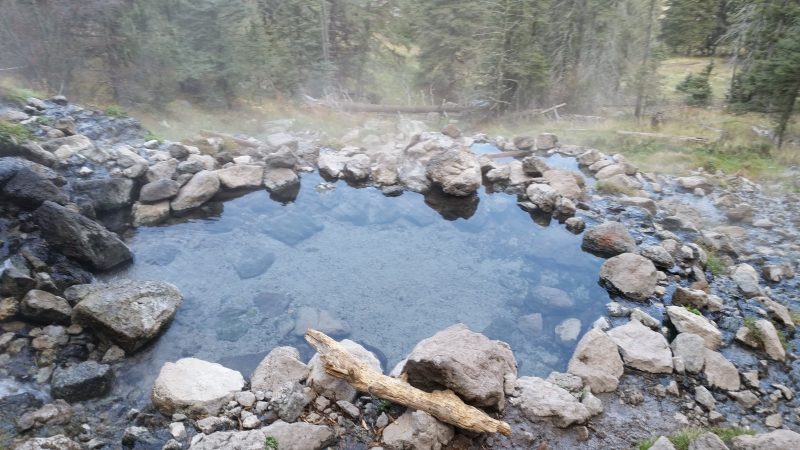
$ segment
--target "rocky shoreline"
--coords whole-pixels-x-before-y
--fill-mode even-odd
[[[509,139],[463,135],[454,125],[429,133],[420,122],[406,121],[386,136],[360,129],[347,133],[339,150],[323,146],[318,136],[293,133],[279,121],[263,139],[215,134],[186,143],[149,141],[135,120],[108,116],[57,98],[27,100],[26,105],[0,105],[0,116],[29,130],[36,140],[1,143],[0,187],[4,266],[0,278],[0,374],[11,382],[28,381],[50,392],[44,401],[31,392],[0,394],[0,443],[15,448],[274,448],[316,449],[323,448],[633,448],[646,439],[672,435],[685,428],[747,431],[757,436],[724,436],[734,450],[800,447],[800,408],[795,393],[800,382],[796,354],[798,228],[798,196],[768,194],[746,178],[701,172],[683,178],[642,173],[622,156],[560,143],[554,134]],[[613,296],[607,315],[588,325],[570,317],[555,330],[562,341],[578,343],[566,371],[543,378],[518,375],[512,347],[457,324],[421,341],[399,366],[390,371],[363,345],[346,339],[343,344],[367,364],[424,389],[450,389],[468,403],[492,413],[512,424],[513,436],[481,436],[455,429],[420,411],[411,411],[362,393],[324,373],[318,356],[305,363],[293,347],[275,347],[248,378],[221,365],[189,357],[164,365],[152,389],[153,409],[128,411],[124,404],[108,405],[130,424],[123,430],[110,430],[80,403],[105,396],[114,382],[116,365],[155,338],[170,324],[183,299],[177,288],[162,281],[94,283],[93,274],[126,264],[135,256],[121,239],[129,230],[193,217],[218,200],[265,188],[275,201],[292,202],[299,192],[300,172],[317,171],[328,180],[341,179],[356,187],[374,186],[390,197],[416,191],[446,219],[467,218],[476,212],[478,189],[514,195],[536,223],[546,225],[554,220],[582,238],[582,249],[606,259],[597,279]],[[575,161],[578,171],[549,166],[542,157],[554,153]],[[727,448],[712,434],[697,434],[693,448]],[[474,153],[473,145],[488,143],[512,159]],[[329,323],[318,317],[307,324],[325,331]],[[559,301],[559,292],[538,292],[547,301]],[[662,438],[650,448],[672,448]]]

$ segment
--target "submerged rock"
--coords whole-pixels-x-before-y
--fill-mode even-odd
[[[74,307],[72,320],[92,328],[106,336],[129,353],[135,351],[158,334],[172,319],[183,298],[176,286],[163,282],[132,280],[121,280],[108,284],[86,285],[78,299],[79,303]]]
[[[194,358],[183,358],[174,363],[167,362],[162,367],[153,387],[151,397],[154,404],[162,413],[168,416],[175,413],[181,413],[194,418],[212,415],[216,415],[222,407],[234,398],[234,393],[240,391],[244,385],[244,380],[240,373],[217,364]]]
[[[70,402],[80,401],[105,395],[111,388],[114,377],[113,371],[109,365],[98,363],[94,361],[86,361],[75,366],[69,367],[57,367],[53,372],[51,383],[51,394],[54,398],[63,399]]]
[[[190,450],[217,450],[222,449],[265,450],[265,441],[269,438],[275,442],[280,450],[320,450],[327,447],[335,442],[335,434],[330,427],[322,425],[315,425],[303,422],[293,423],[287,423],[280,420],[268,426],[257,430],[243,431],[217,432],[206,435],[202,435],[191,444]]]
[[[569,373],[579,376],[591,389],[593,393],[613,392],[617,388],[620,378],[624,372],[623,363],[618,350],[617,344],[605,333],[599,329],[593,328],[582,337],[569,363],[568,368]]]
[[[516,361],[508,345],[500,341],[494,341],[481,334],[471,331],[465,324],[457,324],[439,332],[430,337],[419,342],[408,356],[403,371],[409,383],[424,390],[448,388],[471,404],[502,410],[505,402],[505,381],[510,377],[515,379],[517,372]]]
[[[41,230],[45,240],[55,248],[67,256],[88,264],[99,270],[106,270],[130,260],[132,256],[130,249],[113,233],[109,231],[99,224],[67,208],[47,200],[33,213],[34,219]]]
[[[407,448],[425,450],[440,450],[450,442],[454,436],[453,427],[442,423],[429,414],[422,411],[408,410],[383,430],[383,441],[387,448],[395,450],[402,450]]]
[[[600,272],[600,279],[609,289],[635,300],[644,300],[653,295],[657,286],[657,272],[653,262],[642,256],[632,253],[624,253],[607,260],[602,266]]]
[[[563,388],[537,377],[521,377],[515,382],[519,391],[519,396],[511,400],[520,410],[525,417],[533,421],[550,418],[554,420],[555,424],[560,427],[567,427],[571,425],[585,423],[591,416],[590,411],[571,394]]]

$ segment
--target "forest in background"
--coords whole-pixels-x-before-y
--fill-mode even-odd
[[[86,0],[79,3],[54,0],[0,0],[0,69],[44,91],[62,93],[79,99],[134,108],[156,108],[178,99],[209,108],[233,108],[270,100],[304,101],[310,97],[359,102],[432,105],[450,102],[480,109],[487,116],[566,103],[565,111],[586,115],[610,109],[645,118],[669,106],[675,86],[665,86],[658,65],[673,55],[702,55],[733,68],[723,101],[730,112],[755,111],[774,118],[774,141],[780,146],[794,114],[800,89],[800,3],[796,0],[493,0]],[[713,102],[708,79],[715,67],[711,65],[686,77],[677,87],[685,104],[703,106]]]

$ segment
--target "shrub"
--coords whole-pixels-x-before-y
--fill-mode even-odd
[[[687,104],[694,106],[702,106],[707,105],[712,95],[712,89],[709,81],[709,77],[713,69],[713,61],[699,74],[688,74],[685,79],[676,86],[676,90],[687,95]]]
[[[15,124],[0,120],[0,145],[6,145],[13,144],[14,141],[19,142],[26,140],[31,139],[32,135],[29,130],[21,125]]]

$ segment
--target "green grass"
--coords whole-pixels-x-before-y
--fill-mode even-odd
[[[108,116],[118,118],[122,118],[128,116],[127,112],[120,107],[116,105],[110,105],[105,108],[103,112]]]
[[[700,310],[693,306],[689,305],[685,306],[683,306],[686,310],[693,314],[700,316],[702,316],[702,314]]]
[[[720,276],[726,274],[727,268],[723,262],[716,253],[716,251],[712,248],[704,245],[700,246],[705,250],[707,256],[706,269],[710,272],[715,276]]]
[[[755,318],[751,316],[744,317],[744,326],[748,329],[755,339],[761,342],[762,340],[762,335],[761,330],[757,327]]]
[[[28,129],[21,125],[9,123],[9,122],[0,120],[0,144],[10,144],[14,142],[21,142],[32,138],[32,134]]]
[[[3,100],[23,106],[27,104],[27,98],[32,97],[40,98],[45,97],[40,93],[30,89],[7,85],[5,82],[0,88],[0,96]]]
[[[686,428],[673,435],[667,437],[677,450],[688,450],[690,443],[695,439],[706,431],[698,428]],[[737,427],[715,427],[708,430],[715,434],[727,444],[730,444],[734,437],[744,435],[754,435],[754,431],[748,429]],[[641,442],[637,445],[639,450],[649,450],[658,438],[654,437]]]
[[[278,450],[279,446],[277,439],[272,436],[268,436],[265,438],[264,449],[265,450]]]
[[[795,309],[791,309],[790,311],[790,315],[795,325],[800,325],[800,310]]]
[[[394,405],[391,401],[383,399],[378,400],[378,411],[382,413],[387,411]]]
[[[727,444],[730,444],[733,439],[738,436],[747,435],[754,435],[755,431],[739,427],[716,427],[709,430],[718,436]]]
[[[157,135],[151,131],[147,129],[144,136],[144,140],[147,141],[153,140],[162,141],[162,139]]]

